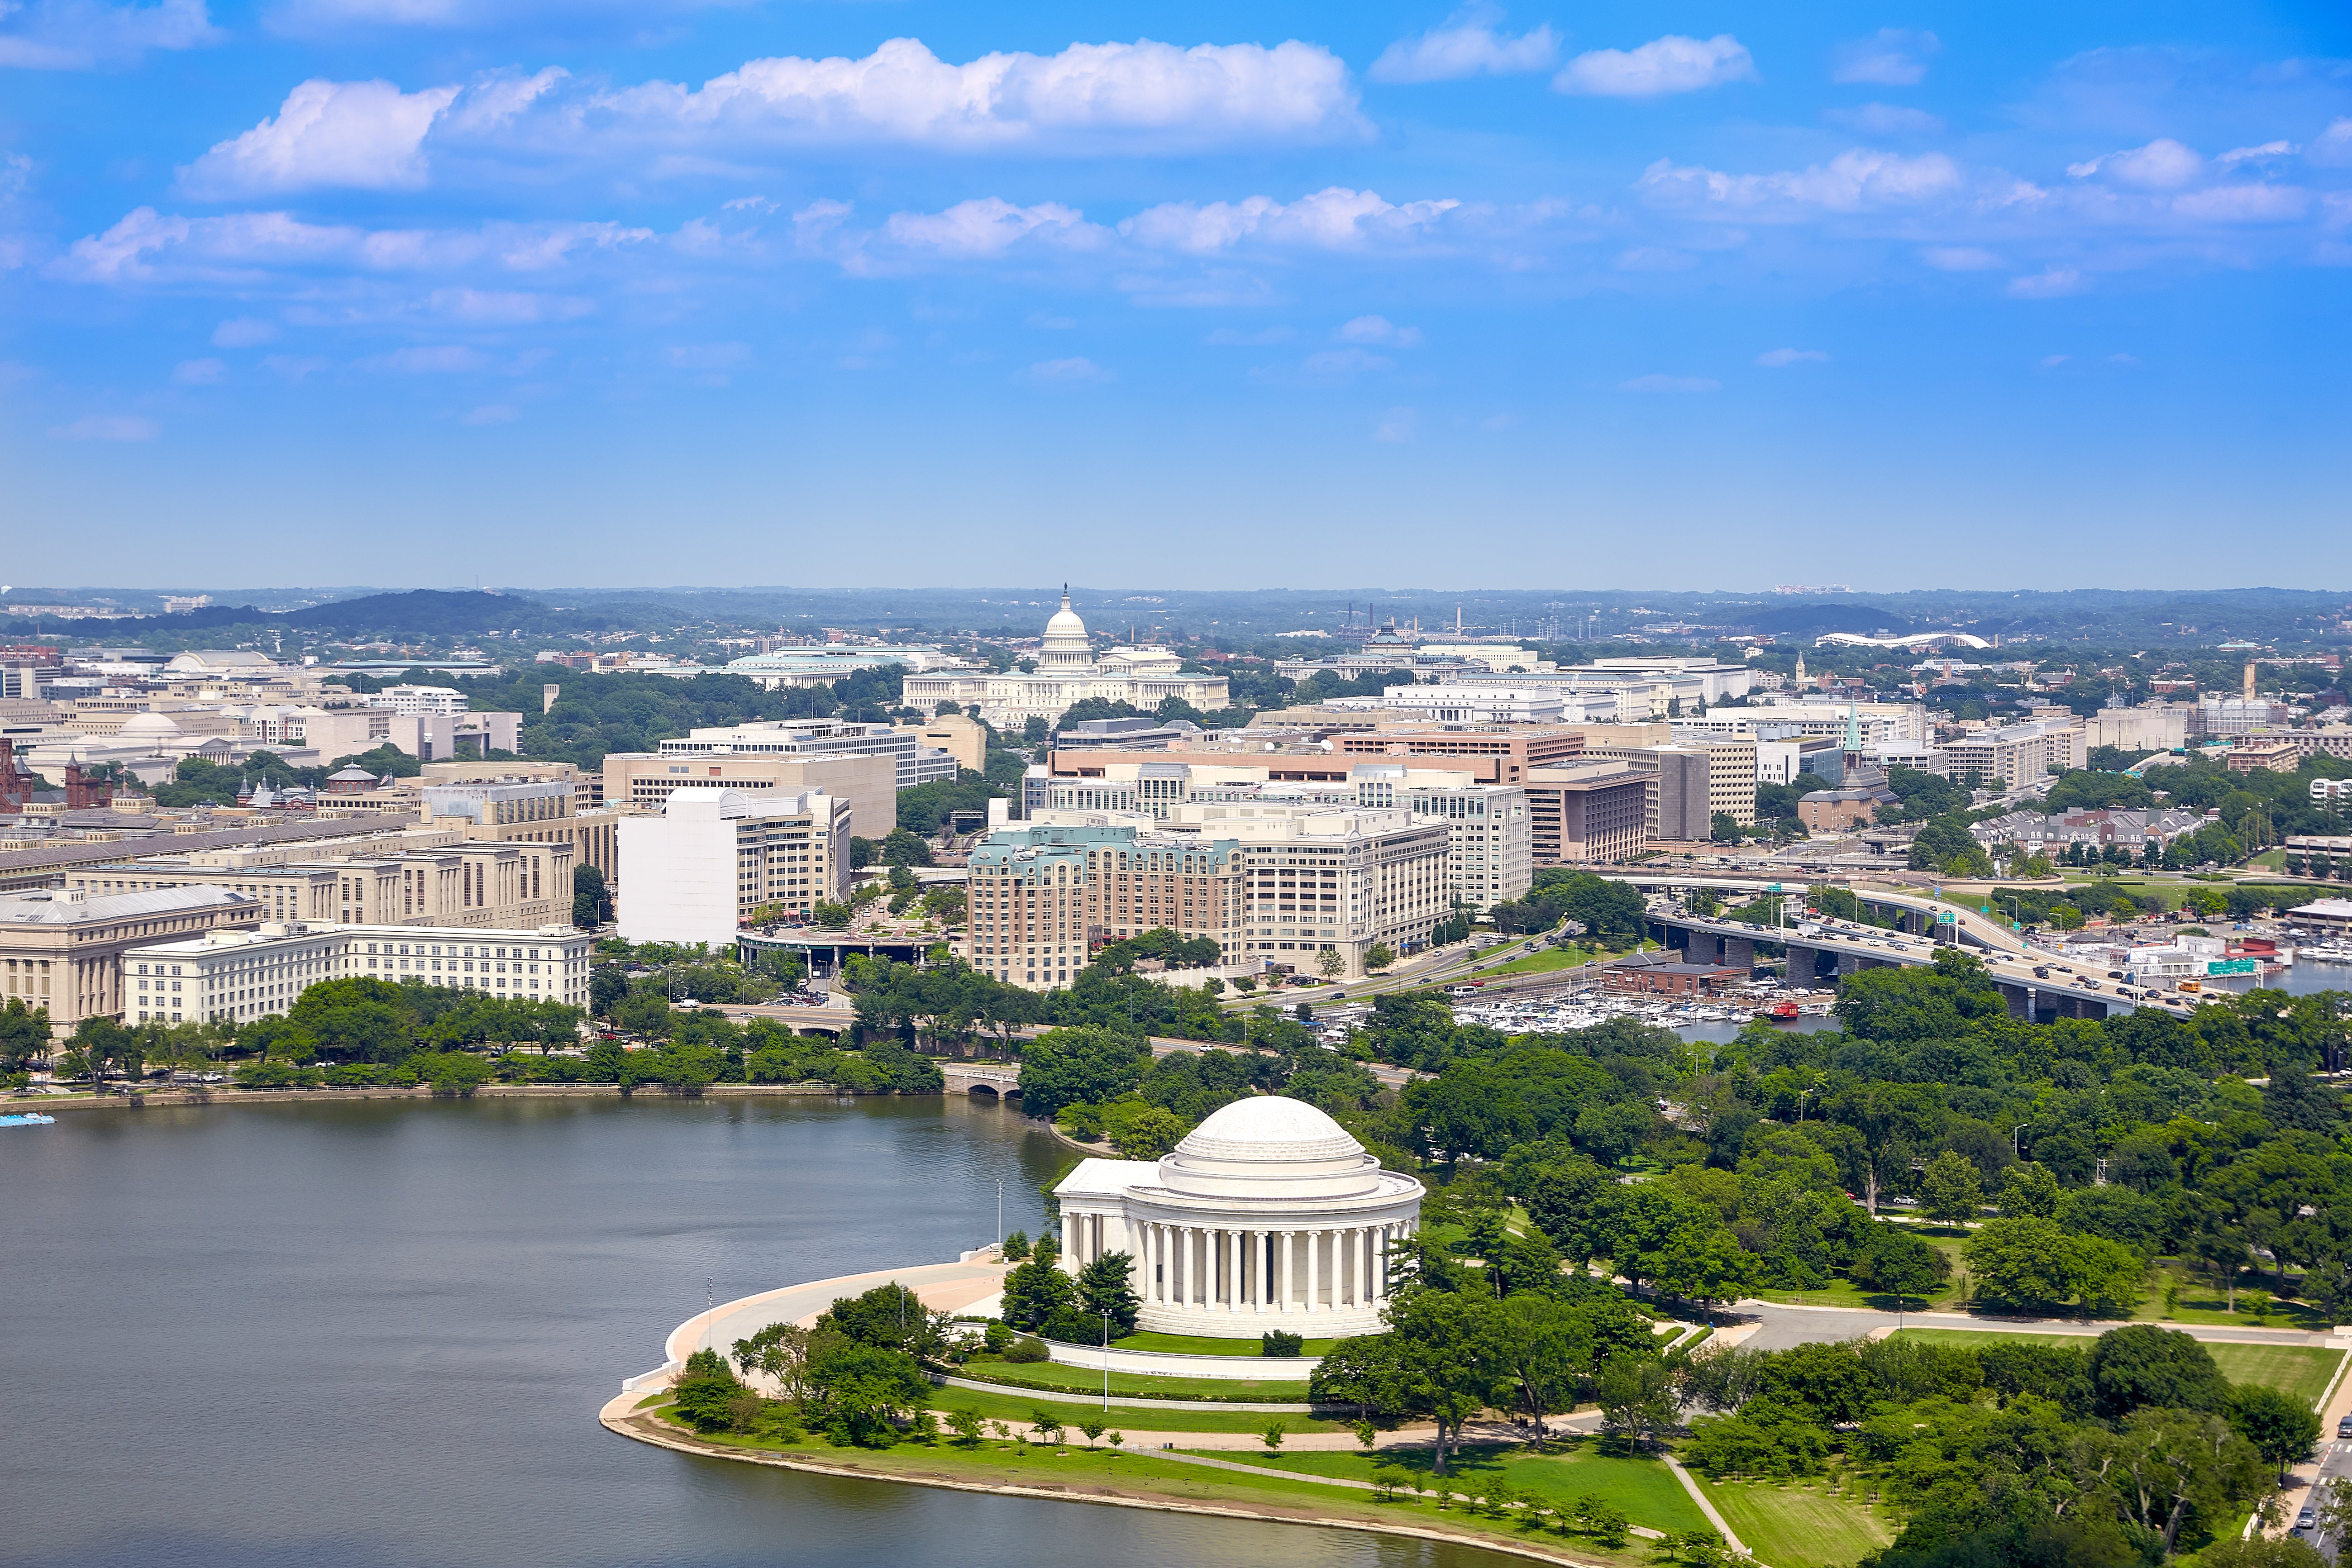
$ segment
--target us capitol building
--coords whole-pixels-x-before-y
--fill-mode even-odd
[[[1013,670],[1001,673],[945,669],[905,677],[903,701],[930,712],[941,702],[980,706],[984,720],[1001,729],[1020,729],[1031,716],[1053,722],[1076,703],[1092,698],[1126,702],[1148,714],[1167,698],[1175,697],[1204,711],[1225,708],[1231,700],[1223,676],[1184,673],[1175,655],[1161,648],[1115,647],[1097,657],[1084,622],[1073,610],[1066,588],[1058,609],[1046,625],[1034,674]]]
[[[1286,1097],[1260,1096],[1219,1108],[1158,1163],[1087,1158],[1055,1187],[1066,1239],[1061,1266],[1073,1272],[1104,1255],[1125,1252],[1134,1260],[1133,1285],[1141,1300],[1138,1327],[1150,1331],[1221,1338],[1255,1338],[1274,1328],[1321,1339],[1379,1331],[1391,1290],[1387,1259],[1393,1247],[1417,1229],[1423,1186],[1412,1175],[1388,1171],[1324,1111]]]

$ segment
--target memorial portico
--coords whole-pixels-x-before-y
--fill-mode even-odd
[[[1393,1246],[1416,1229],[1423,1188],[1413,1176],[1387,1171],[1328,1115],[1303,1102],[1281,1097],[1253,1097],[1217,1110],[1160,1162],[1087,1159],[1055,1188],[1063,1216],[1063,1265],[1073,1271],[1107,1254],[1125,1251],[1133,1259],[1139,1328],[1157,1332],[1251,1339],[1276,1328],[1319,1339],[1378,1331],[1390,1287],[1388,1259]]]

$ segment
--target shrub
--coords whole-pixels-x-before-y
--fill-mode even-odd
[[[1302,1334],[1280,1331],[1269,1331],[1261,1335],[1261,1355],[1268,1357],[1295,1357],[1301,1354],[1305,1342]]]
[[[1006,1361],[1017,1363],[1042,1363],[1050,1359],[1048,1348],[1042,1340],[1029,1336],[1019,1336],[1003,1354]]]

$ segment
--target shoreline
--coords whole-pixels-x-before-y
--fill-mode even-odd
[[[952,1090],[937,1095],[853,1096],[822,1084],[716,1084],[699,1095],[682,1094],[650,1084],[625,1096],[617,1084],[484,1084],[467,1095],[436,1096],[430,1085],[275,1089],[219,1089],[172,1090],[158,1093],[60,1096],[25,1095],[0,1100],[0,1105],[45,1111],[90,1110],[142,1110],[149,1107],[212,1106],[373,1100],[503,1099],[586,1097],[688,1100],[745,1097],[819,1097],[832,1099],[950,1099]]]
[[[641,1391],[615,1396],[598,1411],[598,1424],[619,1436],[691,1456],[798,1470],[839,1479],[911,1485],[1049,1501],[1085,1503],[1398,1536],[1495,1551],[1564,1568],[1611,1568],[1608,1563],[1544,1549],[1528,1542],[1370,1520],[1295,1514],[1231,1503],[1188,1502],[1153,1494],[1103,1488],[1082,1491],[1057,1486],[1026,1486],[961,1479],[943,1473],[898,1474],[772,1451],[754,1452],[706,1443],[634,1408],[646,1396]]]

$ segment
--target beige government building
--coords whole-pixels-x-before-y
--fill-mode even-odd
[[[1223,676],[1184,672],[1174,653],[1156,647],[1113,647],[1097,657],[1083,620],[1073,611],[1066,589],[1044,634],[1034,673],[945,669],[906,676],[902,700],[909,706],[934,712],[940,702],[981,707],[982,719],[1000,729],[1019,729],[1033,716],[1053,723],[1078,701],[1095,698],[1125,702],[1147,713],[1171,696],[1206,712],[1229,705],[1229,686]]]

